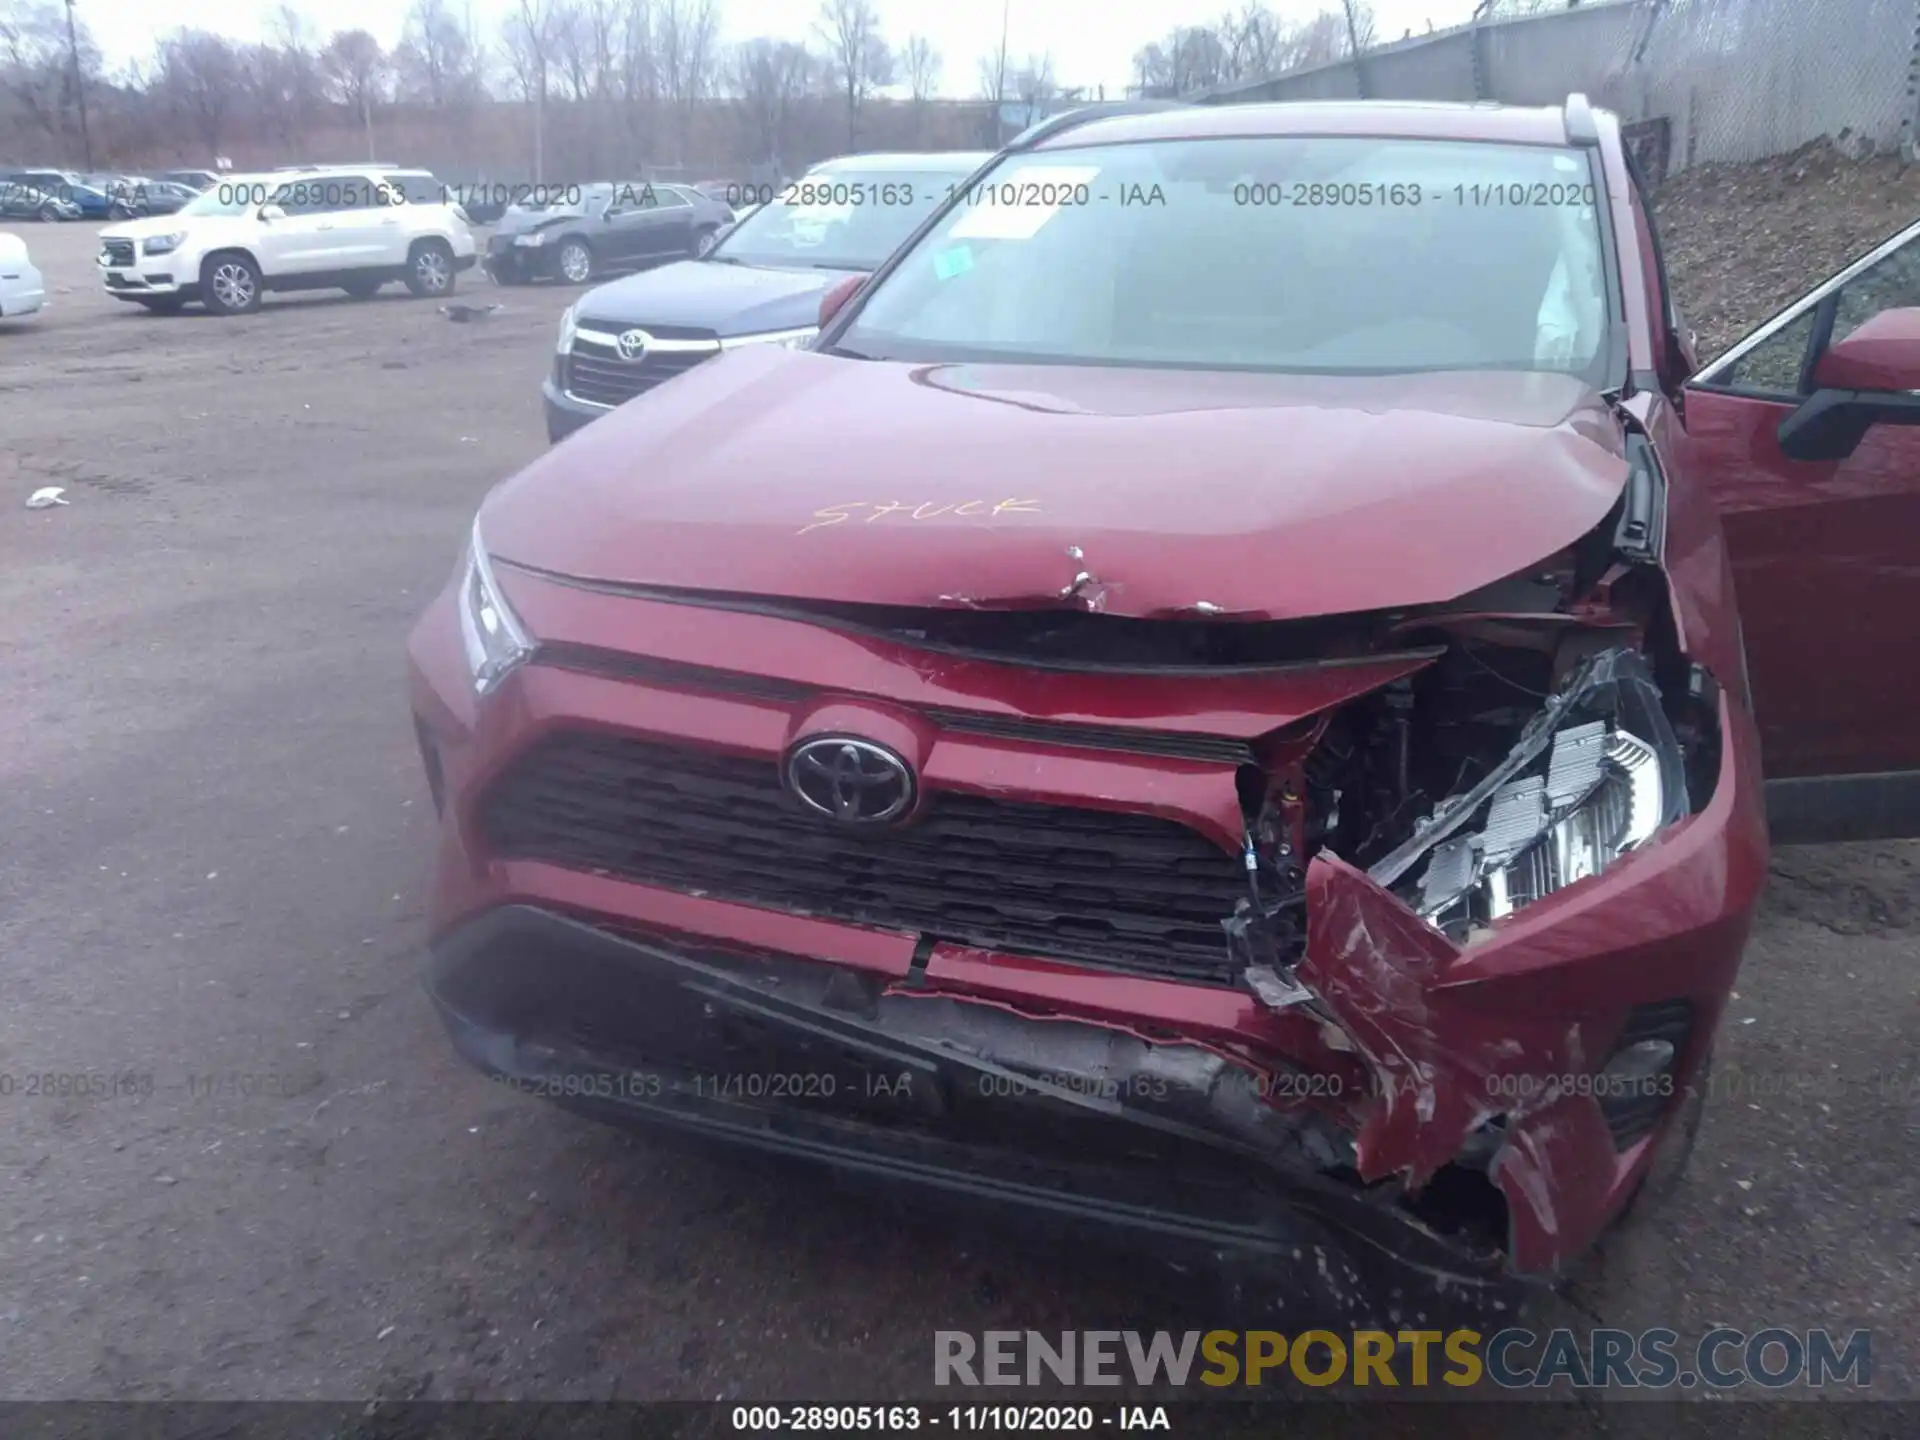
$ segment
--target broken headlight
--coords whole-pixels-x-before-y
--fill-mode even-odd
[[[466,555],[461,564],[455,600],[466,658],[473,677],[476,694],[485,695],[532,653],[534,646],[498,587],[485,551],[476,518]]]
[[[1418,913],[1456,939],[1579,880],[1601,874],[1621,856],[1639,847],[1688,810],[1682,753],[1651,675],[1638,653],[1617,649],[1595,656],[1554,695],[1501,763],[1472,788],[1443,802],[1417,829],[1414,837],[1371,869],[1372,878],[1387,886],[1414,876],[1397,890]]]

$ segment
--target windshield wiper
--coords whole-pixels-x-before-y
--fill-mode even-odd
[[[746,263],[735,256],[714,254],[710,253],[704,259],[710,263],[716,263],[734,265],[742,265]]]
[[[834,262],[814,261],[808,262],[809,268],[864,273],[875,267],[864,264],[852,264],[844,262]]]

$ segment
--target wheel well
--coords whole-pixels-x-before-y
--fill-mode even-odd
[[[244,247],[228,246],[208,252],[202,259],[200,269],[204,273],[206,267],[223,256],[236,256],[244,259],[250,263],[257,273],[264,273],[257,257]]]
[[[423,246],[436,245],[451,253],[452,247],[447,241],[437,236],[425,236],[414,239],[410,244],[408,254],[410,260]]]
[[[586,235],[577,232],[569,232],[562,235],[556,246],[556,250],[570,241],[577,241],[591,252],[595,249],[591,241]]]

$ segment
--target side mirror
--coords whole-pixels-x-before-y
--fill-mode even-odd
[[[1829,347],[1814,364],[1813,393],[1780,424],[1778,438],[1783,454],[1797,460],[1836,461],[1851,457],[1869,428],[1877,424],[1920,425],[1920,307],[1884,310]]]
[[[824,328],[866,280],[867,275],[859,274],[850,276],[838,282],[823,295],[820,303],[818,321],[820,327]]]
[[[1882,310],[1825,351],[1814,366],[1814,388],[1872,391],[1912,391],[1920,388],[1920,308]]]
[[[286,213],[281,206],[274,204],[263,204],[256,213],[261,221],[269,223],[286,219]]]

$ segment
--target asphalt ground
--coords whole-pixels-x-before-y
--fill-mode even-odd
[[[270,301],[251,318],[154,317],[104,296],[93,269],[95,225],[19,226],[51,289],[43,316],[0,326],[0,1078],[0,1398],[881,1399],[931,1395],[935,1330],[1180,1328],[1214,1319],[1122,1261],[842,1194],[801,1174],[747,1167],[575,1119],[491,1084],[455,1061],[417,983],[432,816],[410,732],[401,674],[404,632],[450,572],[481,495],[545,447],[537,393],[566,289],[496,290],[469,273],[460,294],[503,304],[487,320],[459,326],[397,287],[367,303],[332,294]],[[1895,844],[1781,851],[1717,1056],[1720,1072],[1687,1180],[1670,1202],[1612,1243],[1564,1302],[1573,1324],[1873,1329],[1874,1397],[1915,1397],[1920,1271],[1918,846]],[[29,1076],[153,1076],[152,1094],[28,1094]],[[28,492],[64,485],[70,506],[28,512]]]

